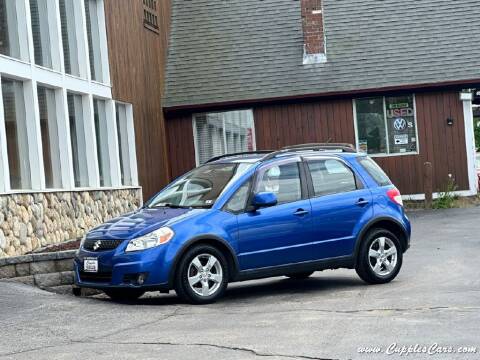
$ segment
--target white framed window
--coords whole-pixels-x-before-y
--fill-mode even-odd
[[[26,12],[24,1],[12,0],[0,0],[0,54],[19,59],[25,61],[29,61],[29,55],[27,37]]]
[[[104,8],[104,0],[0,0],[0,193],[41,191],[46,190],[73,190],[81,188],[113,188],[125,186],[138,186],[138,181],[133,123],[133,107],[129,104],[122,104],[119,127],[123,134],[117,134],[116,104],[112,97],[110,80]],[[121,179],[120,158],[120,141],[122,146],[124,179]]]
[[[28,189],[31,188],[31,177],[29,157],[29,147],[27,123],[25,109],[24,88],[24,84],[20,81],[5,78],[1,78],[2,95],[4,114],[6,144],[9,172],[9,180],[10,188],[14,190]]]
[[[118,102],[115,105],[119,155],[120,168],[121,184],[125,186],[132,186],[138,184],[137,166],[135,148],[135,139],[133,119],[132,105]]]
[[[256,150],[253,110],[237,110],[235,111],[194,114],[193,119],[193,127],[195,147],[196,161],[197,165],[203,164],[211,158],[217,156],[232,153]]]
[[[51,37],[50,33],[51,25],[55,20],[55,16],[53,4],[50,0],[30,0],[30,11],[32,32],[32,36],[34,52],[34,58],[35,64],[45,67],[53,68],[54,62],[52,58],[53,53],[51,43]]]
[[[59,4],[61,28],[64,60],[64,69],[66,73],[76,76],[80,76],[81,72],[79,60],[79,48],[77,38],[77,30],[79,18],[76,14],[77,14],[75,7],[75,0],[59,0]]]
[[[96,0],[84,0],[85,10],[86,24],[89,55],[90,69],[91,79],[97,81],[102,82],[104,81],[103,74],[102,53],[101,44],[101,34],[99,26],[100,21],[99,14],[99,2]]]
[[[58,189],[62,188],[61,160],[60,153],[60,136],[57,115],[57,107],[58,105],[55,90],[44,86],[37,86],[38,105],[39,107],[40,124],[45,180],[45,187],[48,189]]]
[[[358,151],[367,153],[373,156],[405,155],[418,153],[418,137],[415,102],[415,97],[412,93],[411,95],[405,95],[362,98],[354,100],[354,113],[357,148]]]
[[[70,132],[71,147],[75,187],[87,187],[89,183],[87,162],[86,139],[86,135],[84,121],[83,100],[81,95],[70,93],[67,94],[68,113]]]
[[[110,164],[108,140],[108,127],[106,115],[106,101],[94,98],[93,101],[93,110],[94,118],[95,132],[97,155],[99,170],[99,179],[101,187],[107,186],[111,186],[112,182],[110,170]]]

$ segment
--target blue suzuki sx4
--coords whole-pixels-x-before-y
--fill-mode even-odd
[[[137,210],[107,222],[91,230],[83,239],[75,259],[75,273],[76,291],[83,287],[100,289],[113,299],[126,300],[138,298],[148,291],[168,292],[173,289],[184,300],[195,304],[210,303],[222,296],[229,282],[278,276],[303,279],[318,270],[344,268],[355,269],[360,278],[371,284],[387,283],[396,277],[401,267],[404,252],[409,248],[411,227],[403,208],[401,195],[378,165],[366,155],[357,153],[345,144],[308,144],[295,146],[276,151],[266,151],[232,154],[214,158],[174,181]]]

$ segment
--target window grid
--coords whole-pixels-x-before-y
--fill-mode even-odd
[[[157,4],[157,0],[143,0],[143,19],[144,27],[148,29],[153,31],[158,34],[159,33],[158,16]]]
[[[17,52],[23,56],[10,56],[4,52],[0,52],[0,86],[4,80],[9,87],[8,79],[16,79],[23,88],[23,109],[26,114],[26,118],[34,120],[34,126],[26,131],[26,141],[29,147],[29,156],[22,157],[29,166],[31,183],[16,189],[16,184],[11,185],[10,178],[11,173],[8,162],[3,93],[0,88],[0,176],[0,193],[43,191],[55,191],[74,190],[80,187],[99,188],[98,169],[96,177],[90,164],[83,183],[74,181],[74,168],[71,139],[75,134],[69,123],[68,98],[70,94],[81,97],[81,111],[85,116],[87,123],[83,125],[91,136],[87,139],[92,148],[96,148],[93,107],[93,99],[97,98],[105,102],[106,109],[104,117],[109,129],[114,129],[112,136],[116,137],[115,103],[112,99],[110,85],[92,81],[87,72],[78,77],[61,76],[59,72],[60,64],[68,66],[68,59],[63,59],[63,41],[68,34],[68,29],[62,29],[61,14],[63,0],[52,2],[48,0],[31,0],[39,4],[47,2],[47,27],[43,28],[43,35],[48,36],[49,46],[42,47],[41,57],[50,56],[55,71],[39,63],[38,33],[35,41],[33,33],[43,19],[35,18],[36,5],[28,1],[6,0],[15,5],[19,20],[17,37],[21,46]],[[87,0],[75,0],[74,12],[76,24],[73,38],[78,42],[87,44],[86,14],[83,9]],[[108,145],[108,161],[119,161],[118,145],[116,140],[112,142],[109,134]],[[89,57],[88,48],[81,48],[76,60],[80,69],[88,69]],[[136,160],[130,157],[127,162],[132,169],[131,186],[138,186],[138,179],[136,173]],[[104,25],[103,0],[96,0],[101,30],[105,32]],[[127,116],[132,125],[128,129],[129,140],[133,137],[133,112],[130,104],[124,104],[127,108]],[[102,54],[108,54],[105,34],[101,33],[99,38]],[[111,187],[106,183],[104,188],[120,186],[120,174]],[[109,174],[115,174],[116,168],[121,168],[119,164],[111,167]],[[108,67],[104,69],[103,78],[109,80]],[[52,134],[57,132],[58,142],[51,142]],[[45,89],[49,92],[49,100],[45,100]],[[41,86],[37,85],[37,79],[41,79]],[[57,129],[52,129],[52,125],[57,125]],[[0,26],[6,25],[2,21]],[[24,24],[26,30],[22,32]],[[50,53],[45,55],[44,50]],[[104,62],[109,60],[101,58]]]

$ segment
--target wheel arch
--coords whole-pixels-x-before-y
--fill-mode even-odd
[[[393,218],[389,217],[380,217],[372,220],[363,227],[359,234],[355,246],[354,255],[355,263],[357,260],[357,256],[360,249],[360,246],[365,236],[371,229],[378,228],[382,228],[387,230],[391,232],[397,236],[399,240],[402,247],[402,252],[406,251],[408,247],[408,239],[409,237],[407,231],[401,223],[397,220]]]
[[[177,269],[178,264],[184,255],[189,249],[193,247],[201,244],[210,245],[218,249],[224,255],[227,260],[228,266],[229,280],[234,279],[239,269],[237,257],[235,255],[235,251],[228,242],[221,238],[217,236],[213,235],[201,235],[195,237],[184,243],[174,258],[173,265],[170,272],[169,277],[168,283],[170,288],[173,287]]]

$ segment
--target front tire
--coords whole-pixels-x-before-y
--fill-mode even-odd
[[[111,298],[112,300],[122,302],[128,301],[132,301],[136,300],[142,296],[145,292],[145,291],[138,289],[107,289],[109,290],[104,290],[105,294]]]
[[[403,254],[400,242],[396,235],[386,229],[376,228],[368,232],[361,243],[355,267],[357,273],[361,279],[370,284],[380,284],[387,283],[393,280],[398,274],[402,265],[403,258]]]
[[[197,245],[188,250],[182,258],[177,268],[175,279],[175,290],[178,296],[185,301],[194,304],[205,304],[214,302],[223,295],[227,287],[229,274],[227,262],[225,256],[216,248],[210,245]]]

